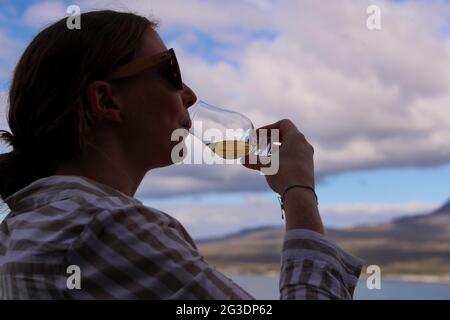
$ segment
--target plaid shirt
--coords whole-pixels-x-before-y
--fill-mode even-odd
[[[107,186],[83,177],[73,176],[51,176],[37,180],[5,200],[11,210],[0,226],[0,298],[5,299],[252,299],[252,296],[206,261],[185,229],[177,220],[161,211],[145,206],[139,201]],[[299,229],[286,232],[281,260],[280,299],[351,299],[362,265],[361,260],[346,253],[333,242],[321,235],[312,231]],[[81,289],[68,286],[69,279],[68,266],[79,266]]]

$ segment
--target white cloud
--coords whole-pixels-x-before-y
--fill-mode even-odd
[[[382,9],[383,27],[382,31],[370,32],[365,25],[367,3],[348,0],[324,4],[317,1],[278,2],[271,9],[271,18],[262,23],[265,13],[255,9],[254,13],[260,18],[248,23],[244,18],[230,15],[226,24],[221,18],[205,27],[198,22],[198,12],[182,11],[185,16],[173,26],[167,8],[157,1],[153,3],[153,13],[172,27],[181,25],[192,38],[192,30],[200,29],[219,41],[228,41],[227,34],[235,34],[230,26],[273,31],[277,36],[274,40],[258,39],[224,48],[223,56],[238,62],[239,69],[224,61],[212,64],[186,50],[189,46],[183,34],[170,45],[177,49],[186,80],[202,98],[211,103],[244,111],[258,126],[286,117],[290,117],[314,144],[317,175],[321,176],[349,170],[395,166],[431,166],[450,162],[450,113],[448,107],[450,100],[450,38],[443,35],[441,30],[450,11],[450,6],[437,1],[425,4],[418,2],[400,4],[378,1]],[[260,180],[250,178],[254,188],[259,188]],[[241,189],[240,183],[236,182],[229,190]],[[243,5],[238,16],[248,9]],[[171,1],[170,9],[179,4]],[[201,180],[202,174],[191,176]],[[223,14],[218,3],[215,9]],[[249,178],[245,173],[239,181]],[[205,166],[204,171],[215,170]]]
[[[271,225],[282,225],[281,212],[275,197],[271,199],[264,197],[252,196],[242,203],[233,204],[227,203],[194,203],[178,205],[161,205],[157,208],[177,218],[195,238],[200,238],[225,235],[243,228],[250,228]],[[340,228],[364,224],[386,222],[399,217],[428,213],[437,208],[439,204],[433,203],[407,202],[405,203],[344,203],[333,205],[320,206],[320,210],[323,221],[327,227]]]
[[[262,27],[267,24],[267,21],[270,17],[272,8],[281,1],[264,1],[265,3],[260,2],[262,5],[255,6],[255,1],[247,1],[233,0],[225,2],[218,0],[209,1],[195,0],[186,1],[182,0],[173,0],[169,1],[163,0],[130,0],[126,1],[120,0],[81,0],[73,2],[79,4],[83,11],[87,11],[93,9],[107,8],[122,11],[128,11],[137,12],[144,15],[154,16],[160,20],[164,28],[173,30],[187,27],[192,28],[196,28],[211,31],[217,31],[234,26],[237,26],[243,30],[250,30]]]
[[[7,93],[5,92],[0,92],[0,129],[7,129],[8,127],[8,125],[6,119]]]
[[[181,35],[170,44],[177,50],[186,81],[194,88],[198,96],[213,104],[242,111],[259,126],[287,117],[291,118],[315,146],[316,171],[319,177],[349,170],[398,166],[431,166],[450,162],[450,112],[448,108],[450,98],[450,39],[444,32],[450,12],[450,4],[440,1],[417,1],[405,2],[345,0],[329,2],[311,0],[283,1],[230,0],[224,5],[223,1],[180,0],[124,1],[84,1],[76,1],[84,12],[92,8],[112,8],[154,16],[161,21],[161,32],[177,30]],[[155,195],[216,190],[247,190],[264,188],[261,178],[242,168],[226,167],[196,167],[187,166],[157,170],[150,173],[139,190],[140,195]],[[217,55],[222,60],[211,64],[197,54],[190,53],[189,49],[198,41],[198,30],[225,45]],[[62,10],[60,2],[51,1],[31,6],[27,11],[26,22],[38,24]],[[382,31],[369,31],[366,27],[366,7],[373,2],[381,6]],[[252,37],[256,32],[269,32],[276,35],[273,39]]]
[[[38,28],[40,28],[50,23],[60,19],[66,15],[66,7],[62,1],[45,1],[41,2],[38,2],[29,6],[26,10],[23,16],[23,20],[26,25]]]
[[[12,76],[13,70],[15,64],[18,59],[18,54],[23,48],[23,43],[19,40],[14,38],[7,29],[0,28],[0,90],[5,90],[5,83],[10,80]]]
[[[0,29],[0,129],[9,130],[9,128],[6,117],[8,93],[6,91],[9,85],[8,84],[12,77],[13,73],[14,66],[18,58],[17,53],[21,51],[23,47],[23,43],[18,40],[13,38],[7,29]],[[9,147],[5,145],[0,142],[0,153],[8,151]]]
[[[338,204],[325,206],[321,207],[324,216],[331,215],[329,216],[351,217],[357,215],[366,216],[375,216],[379,217],[382,214],[388,213],[393,216],[408,215],[414,215],[420,213],[425,213],[437,208],[440,204],[435,203],[411,202],[409,203],[362,203]]]
[[[7,96],[6,92],[0,92],[0,129],[5,130],[9,130],[9,128],[6,117]],[[6,152],[10,150],[10,148],[8,145],[4,144],[0,140],[0,153],[2,153]]]

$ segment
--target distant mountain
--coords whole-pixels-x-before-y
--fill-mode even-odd
[[[431,215],[439,215],[443,214],[450,215],[450,199],[448,202],[443,205],[443,206],[431,213]]]
[[[437,224],[442,223],[445,225],[450,222],[450,200],[437,209],[428,214],[404,217],[398,218],[392,221],[395,223],[404,223],[406,222],[410,223],[414,223]]]
[[[270,225],[266,226],[262,226],[251,228],[245,228],[235,232],[225,235],[217,237],[213,237],[203,238],[195,241],[197,244],[213,242],[217,241],[221,241],[238,237],[241,237],[253,233],[266,231],[278,228]]]
[[[385,274],[450,275],[450,200],[438,209],[428,214],[399,218],[387,223],[361,226],[344,229],[327,229],[327,235],[348,251],[364,259],[367,264],[379,264]],[[263,227],[255,229],[248,229],[217,239],[202,240],[199,245],[200,250],[208,260],[225,270],[254,272],[279,271],[280,254],[284,229],[279,227]]]

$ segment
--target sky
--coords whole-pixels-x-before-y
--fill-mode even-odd
[[[72,4],[78,5],[82,12],[105,8],[123,11],[131,11],[160,21],[159,32],[167,46],[175,49],[185,81],[201,99],[214,105],[244,113],[258,127],[285,118],[291,119],[314,146],[319,207],[326,226],[339,227],[386,221],[395,217],[428,212],[450,199],[450,1],[394,1],[348,0],[332,1],[302,0],[296,1],[270,0],[198,0],[48,1],[0,0],[0,128],[8,128],[5,116],[8,90],[15,64],[31,39],[48,24],[66,15],[66,8]],[[194,238],[219,235],[245,228],[263,225],[282,225],[281,214],[275,194],[269,190],[262,175],[238,165],[181,165],[149,171],[135,196],[146,204],[169,213],[181,221]],[[378,5],[381,15],[381,30],[369,30],[366,25],[368,5]]]

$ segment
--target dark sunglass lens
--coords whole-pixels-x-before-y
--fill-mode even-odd
[[[177,60],[175,58],[171,60],[171,65],[174,83],[177,89],[183,89],[183,85],[181,77],[181,74]]]
[[[173,85],[175,89],[181,90],[183,89],[183,85],[181,77],[181,75],[178,63],[176,59],[176,57],[172,57],[161,64],[158,67],[160,75],[167,81]]]

